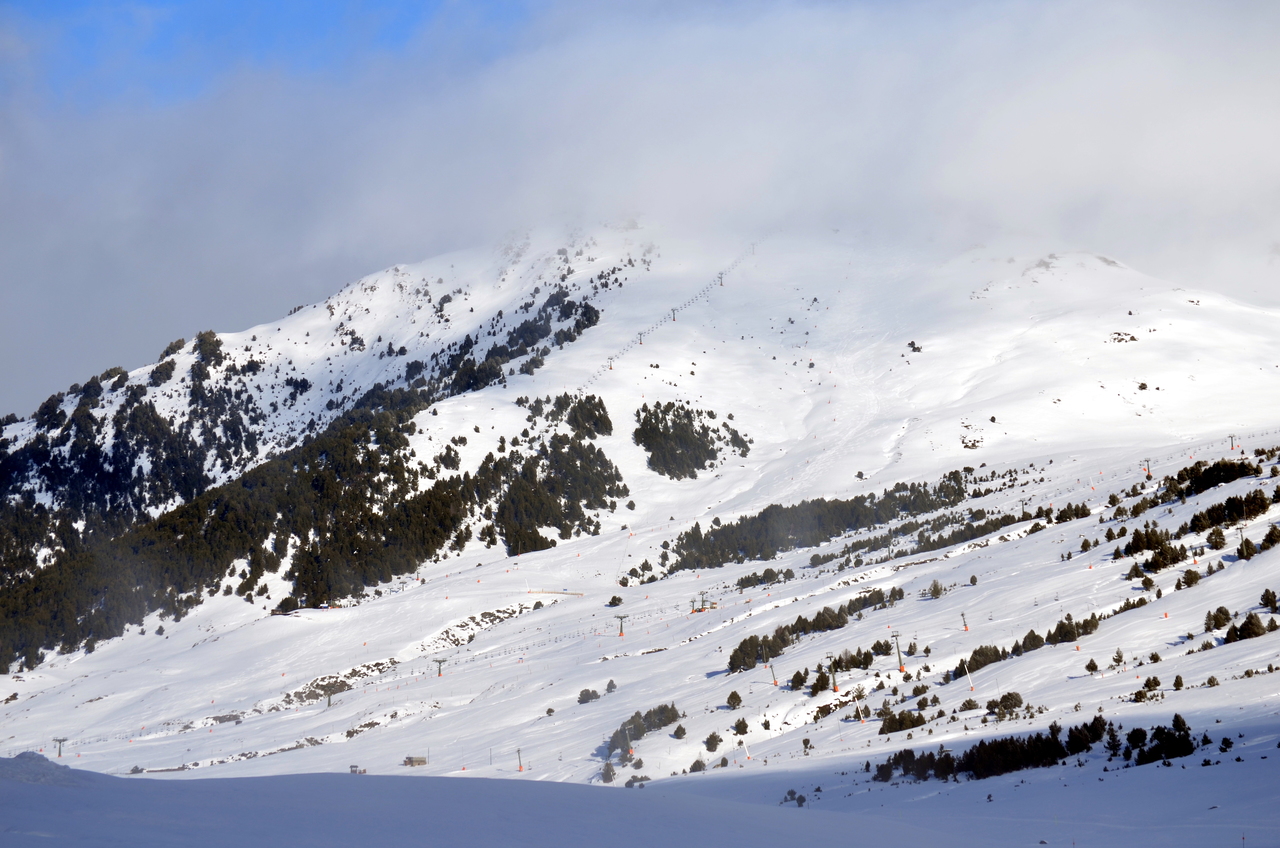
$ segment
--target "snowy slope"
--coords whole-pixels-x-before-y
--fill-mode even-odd
[[[547,232],[514,236],[499,247],[446,255],[415,265],[398,265],[356,281],[322,303],[297,307],[289,316],[239,332],[212,333],[209,337],[216,350],[207,363],[198,338],[174,345],[159,362],[127,373],[116,368],[50,397],[33,416],[0,425],[0,493],[14,500],[27,496],[50,508],[71,508],[70,519],[80,522],[90,513],[128,508],[156,517],[209,488],[226,482],[319,432],[377,387],[396,388],[430,385],[437,395],[451,392],[444,356],[471,338],[479,355],[537,309],[561,285],[575,298],[605,271],[616,284],[645,271],[643,242],[607,228],[595,236]],[[513,370],[530,357],[522,355],[510,363]],[[131,420],[141,408],[145,425]]]
[[[601,322],[531,375],[441,401],[417,416],[411,449],[428,457],[457,434],[463,472],[534,423],[517,399],[580,392],[601,396],[615,426],[595,442],[620,469],[636,506],[598,514],[603,531],[517,558],[475,540],[343,608],[274,616],[238,597],[214,596],[178,623],[151,616],[143,629],[3,680],[17,697],[0,706],[0,753],[45,750],[60,735],[75,766],[119,775],[138,768],[163,777],[220,777],[345,771],[354,762],[374,774],[470,776],[599,783],[607,738],[632,712],[675,702],[688,736],[651,733],[634,746],[652,785],[774,805],[793,787],[830,810],[865,810],[867,790],[945,811],[992,791],[983,785],[884,787],[860,770],[911,744],[961,751],[982,738],[1081,723],[1098,712],[1127,727],[1165,723],[1178,711],[1198,735],[1245,735],[1230,754],[1195,755],[1195,778],[1169,797],[1187,797],[1236,768],[1272,784],[1280,753],[1259,759],[1280,740],[1279,633],[1201,651],[1205,612],[1223,605],[1243,618],[1266,588],[1280,589],[1280,550],[1238,561],[1229,548],[1207,557],[1226,568],[1179,592],[1173,586],[1186,564],[1159,573],[1150,592],[1123,578],[1134,560],[1112,561],[1110,543],[1082,555],[1080,541],[1153,520],[1171,530],[1228,496],[1276,489],[1271,469],[1122,521],[1106,500],[1189,465],[1279,445],[1277,315],[1206,292],[1180,291],[1102,256],[979,249],[937,264],[838,243],[777,236],[754,245],[688,241],[645,231],[604,232],[581,238],[598,264],[576,268],[569,285],[630,256],[653,268],[591,296]],[[996,491],[963,505],[1002,514],[1083,501],[1092,514],[1029,535],[1030,520],[964,546],[846,568],[809,562],[867,534],[714,570],[677,572],[651,584],[620,586],[618,581],[684,529],[810,498],[877,492],[903,481],[932,481],[967,465]],[[400,344],[438,344],[473,330],[469,316],[507,314],[558,266],[526,261],[518,285],[478,253],[393,270],[356,286],[279,324],[223,338],[228,354],[244,347],[352,393],[386,376],[386,361],[344,353],[337,324]],[[748,456],[722,455],[719,467],[678,482],[652,472],[631,436],[636,408],[661,400],[714,411],[752,440]],[[729,676],[727,655],[743,639],[849,600],[865,589],[901,587],[905,599],[834,631],[804,637],[774,662],[780,686],[765,667]],[[1150,604],[1104,620],[1096,634],[989,665],[968,681],[943,682],[943,674],[979,645],[1007,646],[1034,628],[1041,636],[1064,616],[1106,615],[1137,596]],[[946,716],[908,734],[878,735],[879,720],[853,720],[849,692],[885,681],[872,709],[896,686],[928,685]],[[904,685],[893,655],[839,678],[841,693],[790,692],[791,674],[895,633],[920,647],[904,664],[920,680]],[[1126,781],[1146,793],[1153,765],[1111,776],[1098,746],[1082,767],[1000,777],[1003,794],[1025,791],[1046,804],[1048,781]],[[471,281],[451,327],[417,321],[412,287],[452,266]],[[970,696],[981,704],[1013,689],[1042,712],[997,726],[979,710],[951,714]],[[735,581],[767,566],[797,573],[792,580],[739,592]],[[1136,704],[1131,697],[1149,675],[1159,675],[1161,699]],[[1239,529],[1259,542],[1280,505]],[[711,766],[727,755],[731,769],[681,776],[699,756]],[[316,687],[333,675],[352,686],[327,702]],[[365,308],[402,324],[364,326],[358,314]],[[320,415],[320,391],[297,402],[306,415]],[[727,741],[713,757],[701,743],[714,730]],[[410,769],[398,764],[407,756],[430,757],[430,765]],[[745,701],[737,712],[723,706],[731,689]],[[1268,814],[1257,805],[1239,813],[1255,823]],[[601,700],[577,704],[582,688],[600,691]],[[272,598],[288,592],[279,575],[270,577]],[[703,592],[715,609],[689,612]],[[935,600],[926,591],[935,579],[948,591]],[[741,716],[749,726],[741,738],[729,728]],[[549,237],[538,262],[556,256]],[[815,722],[820,705],[841,705]],[[1204,533],[1181,540],[1197,549]]]

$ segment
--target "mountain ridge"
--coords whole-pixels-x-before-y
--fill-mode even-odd
[[[1019,259],[985,247],[939,263],[866,253],[832,240],[771,236],[722,277],[736,249],[627,231],[653,247],[622,287],[582,281],[564,299],[598,304],[598,319],[530,370],[470,391],[448,391],[475,344],[444,349],[439,396],[403,384],[382,387],[321,432],[240,476],[73,558],[84,570],[41,569],[42,587],[69,591],[75,602],[60,619],[32,594],[0,593],[6,623],[28,610],[44,611],[9,661],[15,696],[0,716],[15,751],[70,734],[77,759],[95,770],[180,777],[342,770],[355,761],[387,774],[430,747],[429,773],[515,777],[480,752],[522,750],[535,778],[579,782],[719,779],[741,772],[779,798],[797,776],[853,794],[874,786],[872,766],[914,784],[916,760],[891,754],[954,752],[1012,737],[1049,739],[1055,722],[1091,774],[1133,763],[1104,753],[1093,720],[1168,729],[1175,711],[1192,727],[1196,749],[1218,719],[1256,744],[1273,745],[1265,687],[1276,658],[1266,591],[1276,589],[1277,447],[1274,313],[1201,292],[1184,292],[1092,254],[1041,253]],[[675,703],[684,733],[646,727],[644,711]],[[634,760],[606,744],[638,712]]]

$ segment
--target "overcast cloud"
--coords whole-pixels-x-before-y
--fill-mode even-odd
[[[41,75],[39,32],[0,16],[0,412],[30,413],[44,396],[118,363],[131,369],[154,360],[167,340],[208,328],[229,332],[268,320],[379,268],[493,240],[514,227],[638,215],[677,226],[738,230],[746,238],[773,228],[861,227],[898,242],[937,240],[962,245],[1011,232],[1051,238],[1062,248],[1105,252],[1152,274],[1273,304],[1280,303],[1280,8],[1274,4],[888,3],[655,4],[602,14],[593,3],[543,6],[497,47],[481,23],[457,16],[431,22],[403,48],[314,73],[287,72],[252,61],[231,65],[197,96],[158,101],[128,93],[87,103],[51,96]]]

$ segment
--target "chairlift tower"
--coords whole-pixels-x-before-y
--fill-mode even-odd
[[[57,742],[58,750],[57,757],[60,758],[62,757],[62,744],[69,740],[65,737],[54,737],[52,741]]]
[[[626,614],[618,614],[613,616],[615,618],[619,620],[619,638],[624,637],[624,624],[625,620],[630,616]]]
[[[899,669],[900,673],[905,673],[905,665],[902,659],[901,650],[899,640],[901,634],[897,631],[893,631],[891,635],[895,642],[895,646],[897,650],[897,655],[899,663]]]
[[[437,677],[442,677],[442,669],[443,665],[448,661],[444,659],[434,659],[433,662],[437,664],[438,673]]]
[[[967,624],[967,620],[966,616],[964,612],[961,613],[962,617],[963,629],[965,632],[969,632],[969,628]]]
[[[831,653],[827,653],[826,658],[828,662],[828,671],[831,679],[832,689],[832,693],[839,693],[839,689],[836,676],[836,672],[834,668],[835,655]]]

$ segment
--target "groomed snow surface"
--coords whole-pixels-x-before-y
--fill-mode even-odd
[[[1279,445],[1280,315],[1204,292],[1182,292],[1103,257],[978,250],[941,264],[869,256],[844,244],[777,238],[752,246],[712,247],[626,230],[593,236],[599,267],[631,254],[652,262],[595,298],[602,320],[533,375],[443,402],[418,417],[417,456],[431,457],[454,435],[467,435],[462,471],[529,425],[515,399],[582,390],[603,397],[615,428],[596,442],[620,468],[636,508],[600,513],[601,534],[559,541],[555,549],[512,558],[477,541],[352,605],[274,617],[236,596],[211,598],[180,622],[153,617],[90,654],[58,655],[31,672],[0,678],[0,754],[53,753],[55,736],[81,779],[70,784],[21,781],[39,766],[0,762],[3,844],[385,844],[401,838],[450,844],[776,845],[784,840],[883,840],[923,845],[1249,845],[1280,843],[1280,632],[1227,645],[1203,616],[1221,605],[1241,622],[1267,588],[1280,591],[1280,548],[1242,562],[1232,554],[1241,533],[1259,542],[1280,507],[1245,525],[1210,556],[1154,574],[1155,588],[1123,578],[1135,560],[1111,558],[1114,542],[1081,554],[1081,542],[1155,521],[1172,532],[1198,510],[1259,488],[1270,498],[1278,481],[1265,473],[1118,521],[1106,499],[1197,462]],[[971,465],[993,492],[957,508],[1003,513],[1085,502],[1089,516],[1028,534],[1031,521],[970,544],[837,570],[838,560],[810,567],[810,556],[837,552],[861,533],[771,560],[684,573],[621,588],[618,579],[695,523],[726,522],[771,504],[880,491]],[[1101,715],[1127,729],[1185,718],[1197,739],[1207,732],[1214,744],[1169,765],[1122,768],[1100,746],[1066,764],[981,781],[871,782],[865,767],[908,747],[960,753],[983,738],[1067,727]],[[671,400],[734,417],[732,425],[754,441],[748,454],[685,481],[646,469],[644,452],[630,441],[639,404]],[[906,597],[841,629],[803,637],[767,667],[730,675],[728,653],[745,639],[876,588],[902,587]],[[1046,647],[974,672],[969,681],[942,682],[976,646],[1008,646],[1034,628],[1042,637],[1068,612],[1079,620],[1143,596],[1149,605],[1104,620],[1079,642]],[[644,765],[618,767],[618,781],[601,784],[606,739],[632,713],[674,702],[688,736],[649,732],[634,748]],[[912,682],[904,683],[894,655],[840,675],[841,694],[789,690],[790,675],[899,632]],[[815,722],[816,709],[863,686],[873,707],[926,684],[927,726],[882,736],[847,704]],[[983,710],[957,711],[1016,690],[1037,715],[983,724]],[[449,262],[479,272],[459,281],[479,301],[491,269],[477,258]],[[740,591],[744,575],[791,568],[797,577]],[[1225,567],[1181,592],[1173,586],[1184,568]],[[327,702],[314,681],[336,674],[352,686]],[[1156,699],[1133,702],[1149,675],[1161,680]],[[715,730],[725,741],[714,755],[702,747]],[[644,788],[622,789],[630,776],[653,778]],[[742,696],[738,710],[724,706],[730,690]],[[947,590],[939,599],[925,591],[936,580]]]
[[[494,779],[421,778],[312,774],[192,781],[118,778],[89,774],[76,786],[51,786],[0,779],[0,842],[14,848],[55,845],[208,846],[335,846],[410,844],[500,846],[566,846],[606,844],[621,848],[672,845],[778,846],[802,839],[830,845],[869,844],[972,846],[1134,846],[1273,846],[1280,826],[1275,806],[1275,756],[1263,762],[1254,756],[1223,774],[1222,768],[1166,769],[1154,766],[1101,776],[1096,768],[1039,770],[939,789],[936,784],[883,788],[803,808],[739,800],[741,794],[774,789],[778,783],[734,776],[654,784],[642,791],[610,790],[572,784]],[[816,770],[792,779],[826,781],[829,773]],[[1,776],[10,761],[0,761]]]

